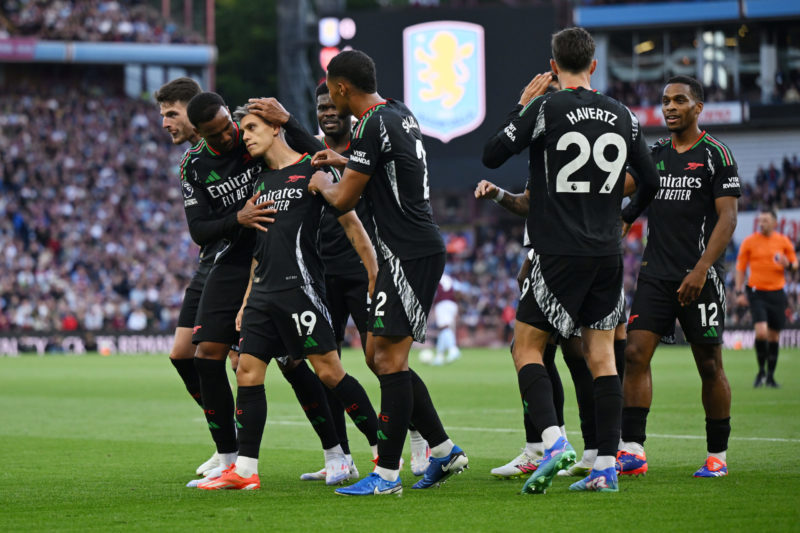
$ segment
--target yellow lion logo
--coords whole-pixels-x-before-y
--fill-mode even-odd
[[[464,95],[465,91],[463,84],[469,80],[471,73],[463,61],[474,54],[475,48],[471,42],[460,46],[456,37],[450,32],[441,31],[435,34],[429,45],[430,54],[421,47],[415,49],[415,58],[419,61],[426,64],[426,68],[420,71],[418,76],[420,81],[429,85],[420,91],[419,96],[424,101],[428,101],[440,99],[442,107],[450,109],[457,105]]]

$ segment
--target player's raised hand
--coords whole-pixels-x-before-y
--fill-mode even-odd
[[[481,180],[477,185],[474,194],[476,199],[493,199],[497,196],[499,189],[496,185],[491,182],[487,180]]]
[[[237,221],[243,226],[256,229],[265,232],[267,231],[266,224],[274,223],[275,219],[270,216],[276,214],[277,210],[271,207],[275,203],[274,200],[268,200],[260,203],[256,203],[261,193],[259,191],[251,197],[237,214]]]
[[[311,163],[315,168],[319,168],[323,166],[330,166],[342,170],[346,165],[349,160],[331,149],[326,149],[315,153],[312,157]]]
[[[290,114],[277,99],[271,97],[267,98],[264,97],[260,98],[249,98],[247,108],[249,112],[259,117],[272,124],[284,125],[290,119]]]
[[[685,306],[690,304],[698,298],[706,280],[706,276],[707,272],[702,269],[695,268],[690,273],[686,275],[677,291],[678,296],[678,300],[681,306]]]
[[[317,194],[320,190],[333,183],[333,179],[332,174],[319,170],[313,174],[308,186],[308,191],[313,194]]]
[[[525,106],[532,100],[537,97],[543,95],[546,91],[553,78],[552,72],[547,72],[538,74],[533,78],[523,90],[520,97],[519,104]]]

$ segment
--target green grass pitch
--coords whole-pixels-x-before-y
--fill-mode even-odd
[[[522,481],[495,480],[488,472],[516,455],[524,440],[516,379],[507,350],[465,350],[463,359],[447,367],[430,367],[412,363],[425,380],[449,434],[469,455],[471,468],[439,489],[418,492],[410,489],[414,479],[407,467],[401,474],[406,489],[401,497],[345,498],[319,482],[300,482],[298,474],[323,467],[320,444],[276,367],[267,370],[268,421],[261,452],[261,491],[206,491],[184,488],[195,468],[214,451],[200,411],[190,399],[166,356],[61,356],[0,358],[0,440],[4,454],[0,474],[0,531],[307,531],[540,531],[635,530],[646,531],[800,531],[800,351],[783,349],[778,369],[779,390],[752,389],[756,358],[750,351],[725,352],[725,363],[733,393],[732,434],[728,453],[729,477],[716,479],[694,479],[691,475],[705,459],[704,418],[700,402],[700,382],[688,348],[660,347],[654,359],[654,402],[649,419],[647,448],[650,470],[645,477],[621,480],[619,494],[570,493],[566,488],[574,479],[557,478],[546,495],[521,496]],[[578,452],[582,448],[573,389],[560,355],[559,364],[565,387],[567,430]],[[378,408],[379,386],[356,351],[345,351],[344,366],[363,383]],[[369,450],[363,436],[348,422],[351,447],[362,475],[370,471]]]

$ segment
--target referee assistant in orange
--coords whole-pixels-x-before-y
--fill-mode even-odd
[[[780,331],[784,326],[787,298],[784,289],[786,268],[795,272],[798,268],[798,262],[793,245],[787,237],[775,231],[777,224],[777,214],[771,209],[762,209],[758,216],[758,231],[747,237],[741,244],[737,261],[735,284],[737,303],[744,306],[750,305],[752,318],[755,326],[755,346],[759,370],[754,383],[754,387],[765,386],[775,388],[779,386],[773,379],[778,357]],[[744,285],[748,264],[751,272],[747,281],[747,296],[745,296]]]

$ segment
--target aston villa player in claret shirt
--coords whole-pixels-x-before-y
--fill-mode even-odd
[[[652,399],[651,359],[660,340],[673,333],[677,318],[690,345],[702,382],[702,401],[706,414],[707,457],[703,465],[694,473],[694,477],[718,477],[727,475],[726,450],[731,429],[730,420],[731,392],[723,367],[721,349],[726,309],[722,256],[729,243],[736,225],[740,185],[736,163],[729,148],[698,126],[703,106],[703,90],[698,81],[689,77],[679,76],[669,79],[662,93],[662,110],[670,136],[655,143],[650,152],[660,177],[660,190],[650,206],[648,216],[648,237],[629,318],[622,427],[623,446],[618,457],[618,468],[622,474],[637,475],[647,471],[648,466],[644,450],[647,418]]]
[[[267,412],[264,378],[268,363],[273,359],[309,360],[320,379],[347,406],[354,417],[363,417],[377,434],[377,419],[366,392],[356,379],[344,372],[337,351],[338,346],[324,292],[324,269],[320,255],[318,239],[322,215],[327,206],[323,198],[308,191],[310,179],[315,170],[311,165],[311,157],[294,151],[285,143],[281,126],[271,124],[241,108],[241,126],[244,132],[243,141],[252,156],[264,161],[271,169],[260,174],[255,184],[255,204],[271,202],[277,213],[269,228],[259,226],[242,319],[236,412],[238,425],[239,455],[234,465],[218,478],[201,484],[199,488],[208,490],[231,489],[249,490],[259,488],[258,458]],[[377,270],[377,262],[367,234],[353,210],[336,214],[369,274],[369,285],[373,286]],[[350,464],[338,443],[326,451],[326,478],[329,484],[335,484],[350,478]]]

